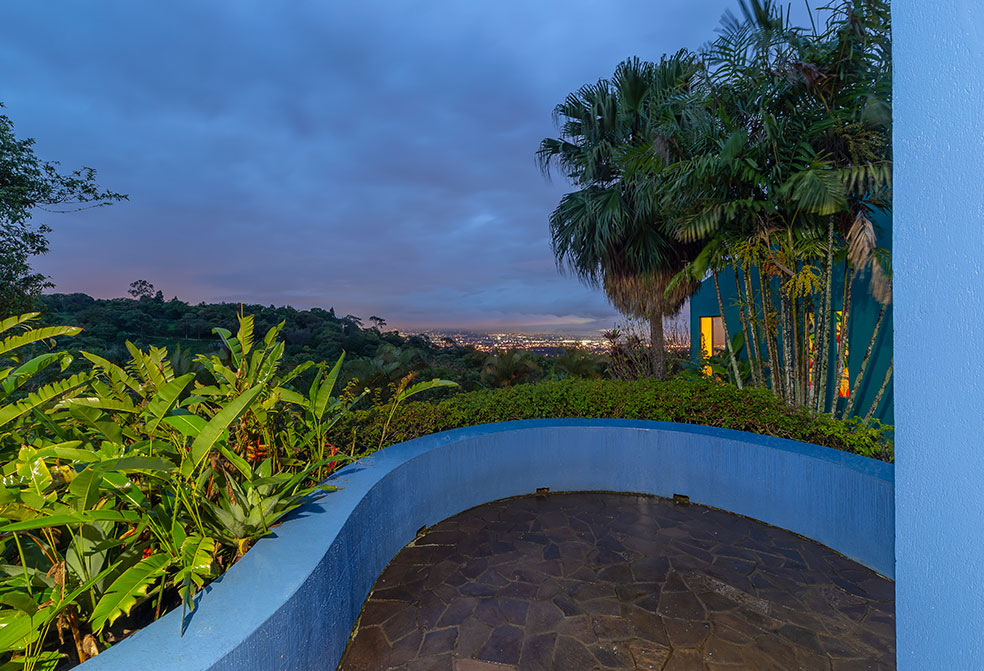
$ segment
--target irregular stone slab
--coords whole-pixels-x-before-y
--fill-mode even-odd
[[[393,559],[376,584],[340,666],[341,671],[396,668],[425,671],[567,671],[709,669],[894,669],[894,583],[822,546],[788,532],[726,512],[644,496],[584,493],[508,499],[476,508],[436,524]]]

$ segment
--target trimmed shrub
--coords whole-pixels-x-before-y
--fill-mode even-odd
[[[739,390],[734,386],[701,379],[678,377],[664,383],[652,379],[629,381],[572,379],[523,385],[501,389],[463,393],[438,401],[411,402],[400,407],[388,429],[383,444],[389,445],[449,429],[502,421],[549,418],[608,418],[650,420],[705,425],[744,431],[817,444],[887,461],[893,461],[892,427],[875,422],[866,425],[856,420],[840,421],[826,415],[787,405],[767,390],[754,388]],[[388,410],[383,407],[350,413],[334,427],[332,438],[357,453],[370,452],[378,447]]]

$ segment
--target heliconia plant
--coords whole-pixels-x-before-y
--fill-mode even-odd
[[[74,327],[31,328],[37,313],[0,321],[0,633],[0,669],[52,669],[66,661],[81,662],[170,609],[194,610],[194,594],[238,559],[286,515],[327,486],[320,483],[334,468],[351,458],[327,442],[327,431],[369,391],[354,394],[335,391],[342,358],[333,365],[306,363],[281,373],[284,345],[278,339],[282,324],[256,339],[251,316],[240,315],[238,333],[215,329],[224,347],[223,355],[199,355],[194,363],[204,372],[176,374],[165,349],[152,347],[145,352],[127,342],[131,360],[123,367],[86,351],[78,358],[54,349],[52,339],[80,332]],[[313,372],[313,378],[304,394],[291,386]]]

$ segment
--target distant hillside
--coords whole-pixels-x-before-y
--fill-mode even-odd
[[[435,347],[419,337],[404,338],[394,331],[385,331],[385,322],[381,320],[371,327],[363,327],[360,319],[352,316],[337,317],[332,309],[297,310],[293,308],[225,303],[192,305],[177,299],[166,301],[161,297],[97,299],[81,293],[44,295],[39,298],[45,324],[78,325],[84,332],[63,344],[73,349],[85,349],[114,360],[126,359],[125,341],[130,341],[144,348],[150,345],[163,346],[192,353],[212,351],[218,348],[218,341],[211,329],[218,327],[236,330],[238,310],[254,316],[258,335],[282,321],[286,323],[281,335],[286,344],[287,360],[335,361],[344,349],[350,356],[374,356],[381,344],[388,343],[397,347],[410,346],[425,349]]]

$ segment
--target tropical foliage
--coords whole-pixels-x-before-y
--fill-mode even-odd
[[[52,668],[63,658],[82,662],[136,627],[175,607],[193,611],[195,592],[238,559],[286,515],[325,486],[318,484],[350,456],[329,440],[333,427],[369,390],[339,392],[342,356],[332,366],[307,362],[284,369],[283,323],[258,336],[251,316],[240,316],[237,332],[216,328],[223,352],[195,357],[202,373],[175,371],[164,348],[127,345],[131,359],[123,366],[86,351],[80,355],[85,364],[76,374],[72,355],[51,348],[52,338],[78,334],[76,327],[32,327],[36,313],[0,321],[0,461],[3,465],[0,493],[0,646],[13,668]],[[391,421],[399,403],[425,390],[455,383],[437,379],[399,388],[388,410]],[[63,371],[56,381],[43,383],[44,371]]]
[[[631,303],[654,287],[669,306],[707,277],[712,277],[722,315],[726,314],[719,284],[725,270],[734,277],[740,323],[725,325],[724,373],[740,387],[746,383],[769,388],[788,402],[846,416],[851,415],[892,296],[890,254],[880,246],[871,212],[891,208],[891,23],[887,0],[840,0],[815,15],[811,28],[793,27],[779,5],[769,0],[743,2],[743,18],[728,15],[716,39],[699,54],[679,53],[654,64],[630,60],[619,65],[614,78],[581,88],[554,111],[563,120],[561,140],[543,140],[538,154],[544,166],[559,165],[579,191],[566,195],[550,217],[555,256],[587,281],[602,281],[617,308],[629,314],[640,314]],[[856,379],[849,381],[847,400],[837,405],[848,337],[837,338],[838,330],[850,333],[853,287],[862,277],[883,309],[876,325]],[[653,329],[653,352],[660,348],[660,335]],[[881,392],[891,378],[890,365]]]
[[[670,281],[689,262],[696,248],[672,238],[663,211],[655,206],[650,181],[641,172],[627,173],[620,159],[624,154],[662,137],[660,112],[687,91],[699,65],[692,55],[682,52],[655,64],[633,58],[618,65],[613,77],[580,88],[554,109],[554,116],[560,125],[561,137],[543,139],[536,155],[545,174],[556,166],[578,190],[564,196],[550,218],[552,247],[558,262],[590,285],[601,285],[616,308],[625,314],[649,320],[651,331],[651,373],[659,379],[667,374],[662,317],[676,314],[698,283],[681,281],[670,287]],[[668,141],[660,145],[668,158],[676,153]]]

